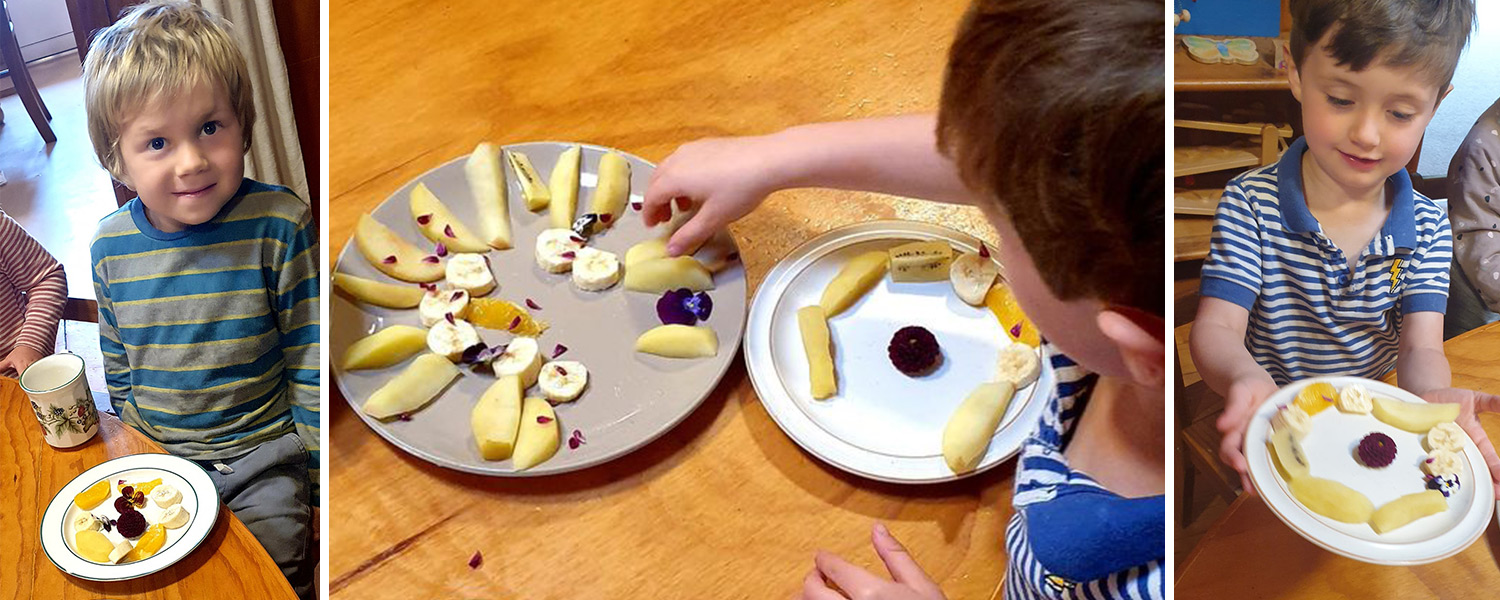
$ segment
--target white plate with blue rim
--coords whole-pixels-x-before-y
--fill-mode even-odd
[[[220,499],[211,478],[197,464],[182,458],[166,454],[136,454],[113,459],[90,468],[64,485],[48,505],[41,521],[40,536],[44,552],[55,566],[68,575],[94,581],[123,581],[156,573],[180,561],[196,549],[207,537],[215,525],[220,510]],[[110,521],[96,529],[113,545],[123,541],[140,542],[141,536],[126,538],[120,532],[117,522],[122,512],[115,507],[116,500],[122,498],[121,486],[153,481],[157,479],[181,492],[180,506],[188,513],[188,521],[178,528],[166,528],[167,539],[157,551],[141,559],[118,564],[86,558],[76,544],[75,517],[83,513],[92,514],[99,522]],[[111,495],[98,505],[86,510],[75,505],[75,497],[100,481],[109,481]],[[147,495],[144,505],[136,509],[150,526],[159,524],[165,510]]]
[[[1279,389],[1260,406],[1247,427],[1245,452],[1252,484],[1274,514],[1301,536],[1331,552],[1368,563],[1391,565],[1417,565],[1438,561],[1462,551],[1482,535],[1497,507],[1488,469],[1474,442],[1465,436],[1462,470],[1458,475],[1458,487],[1447,495],[1448,509],[1384,533],[1377,533],[1367,524],[1343,523],[1313,512],[1292,497],[1284,474],[1274,465],[1269,444],[1272,417],[1280,407],[1292,403],[1303,387],[1325,381],[1340,391],[1353,384],[1363,385],[1372,397],[1424,404],[1422,398],[1392,385],[1357,377],[1325,377],[1302,380]],[[1422,434],[1405,431],[1367,414],[1345,413],[1331,406],[1312,416],[1310,433],[1300,441],[1312,476],[1337,481],[1364,495],[1377,508],[1400,497],[1428,489],[1428,481],[1421,465],[1427,456]],[[1372,468],[1361,464],[1355,453],[1361,439],[1374,431],[1388,435],[1396,445],[1396,460],[1385,468]]]

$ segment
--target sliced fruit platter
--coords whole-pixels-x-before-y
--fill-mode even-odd
[[[149,574],[170,565],[195,548],[215,523],[220,502],[211,480],[195,463],[167,455],[135,455],[109,461],[93,468],[71,481],[54,498],[43,517],[42,536],[44,550],[57,567],[80,578],[99,580],[122,580]]]
[[[685,418],[710,393],[729,366],[744,330],[745,280],[733,239],[721,234],[691,256],[667,257],[664,238],[690,214],[676,213],[671,223],[649,230],[639,219],[641,196],[655,166],[618,150],[582,144],[542,142],[497,146],[484,142],[473,152],[417,177],[360,220],[333,273],[331,360],[340,392],[370,428],[403,450],[441,466],[480,474],[518,476],[566,472],[605,462],[650,442]]]
[[[1252,482],[1274,512],[1298,533],[1335,553],[1378,564],[1418,564],[1435,561],[1462,550],[1482,533],[1495,509],[1492,483],[1477,448],[1457,422],[1459,405],[1428,403],[1404,390],[1376,381],[1347,377],[1309,379],[1282,388],[1260,408],[1245,435]]]
[[[846,471],[877,480],[905,483],[944,482],[981,472],[1012,456],[1035,423],[1054,374],[1043,363],[1038,332],[1020,310],[997,261],[983,242],[945,227],[900,221],[881,221],[842,228],[817,237],[792,252],[767,277],[752,305],[745,350],[752,381],[766,408],[782,429],[808,452]]]

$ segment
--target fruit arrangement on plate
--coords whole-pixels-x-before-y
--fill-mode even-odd
[[[1293,401],[1275,410],[1267,443],[1274,464],[1291,497],[1308,510],[1332,520],[1350,524],[1367,524],[1377,534],[1386,534],[1428,516],[1448,511],[1448,498],[1467,482],[1463,481],[1467,435],[1455,422],[1460,413],[1460,405],[1416,403],[1375,396],[1364,386],[1353,382],[1338,390],[1329,382],[1316,382],[1301,388]],[[1390,434],[1372,429],[1362,434],[1349,456],[1313,455],[1303,449],[1302,442],[1315,428],[1319,415],[1331,411],[1352,415],[1363,415],[1407,433],[1422,435],[1422,456],[1404,456]],[[1359,469],[1387,472],[1394,478],[1422,478],[1425,490],[1403,495],[1378,507],[1364,494],[1337,480],[1312,475],[1312,466],[1322,461],[1344,462],[1352,458]]]
[[[463,163],[463,174],[477,220],[465,223],[451,205],[424,183],[414,185],[406,198],[411,221],[432,246],[430,251],[405,239],[370,214],[361,215],[353,240],[360,254],[377,272],[404,283],[384,282],[339,271],[331,283],[362,304],[414,312],[421,326],[391,323],[348,345],[339,363],[344,372],[387,368],[411,361],[366,397],[354,400],[367,416],[384,422],[421,420],[424,408],[451,389],[467,367],[472,375],[490,378],[485,391],[472,401],[468,425],[477,454],[487,461],[510,460],[514,471],[528,470],[554,457],[564,440],[564,419],[555,408],[580,400],[593,385],[591,369],[581,361],[562,358],[571,348],[591,341],[548,339],[550,324],[534,315],[543,308],[533,298],[498,298],[510,282],[497,280],[492,261],[515,261],[514,246],[529,248],[536,277],[548,284],[567,282],[582,296],[622,292],[651,295],[660,324],[639,332],[633,347],[640,354],[687,360],[718,357],[719,335],[704,323],[712,317],[715,276],[736,263],[736,253],[708,251],[703,261],[695,256],[667,257],[665,238],[659,236],[631,245],[622,258],[593,244],[620,222],[630,201],[631,165],[622,154],[606,150],[599,159],[594,191],[587,212],[577,215],[582,155],[581,146],[573,145],[560,154],[545,184],[526,152],[482,142]],[[547,212],[547,227],[528,241],[512,233],[506,166],[516,178],[525,208],[536,213]],[[576,427],[565,443],[575,449],[587,439]],[[679,224],[689,215],[680,212],[672,221]]]
[[[126,564],[146,559],[154,555],[167,545],[171,531],[181,529],[190,523],[193,515],[183,506],[183,491],[157,477],[145,481],[125,478],[100,480],[75,496],[63,524],[65,530],[63,535],[76,555],[90,562],[102,564]]]
[[[838,395],[839,386],[833,358],[837,350],[833,345],[829,320],[850,308],[887,275],[895,282],[948,282],[959,299],[972,306],[990,306],[1013,340],[999,350],[994,379],[975,388],[951,415],[942,434],[942,454],[950,471],[960,474],[976,469],[984,455],[1016,392],[1034,383],[1041,372],[1036,329],[1019,309],[1001,275],[1000,268],[982,243],[977,252],[955,255],[952,246],[945,240],[907,242],[882,250],[864,252],[847,261],[823,290],[819,303],[802,307],[795,312],[809,371],[811,397],[822,402]],[[916,323],[897,329],[886,350],[892,367],[908,377],[919,378],[936,370],[942,361],[943,344],[930,330]]]

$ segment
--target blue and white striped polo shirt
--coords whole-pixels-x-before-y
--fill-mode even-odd
[[[1346,255],[1327,237],[1306,204],[1301,175],[1301,158],[1306,149],[1305,139],[1296,140],[1277,163],[1246,172],[1230,181],[1217,208],[1209,253],[1202,270],[1201,295],[1230,301],[1249,310],[1246,344],[1253,358],[1281,385],[1313,376],[1342,375],[1377,378],[1395,365],[1402,315],[1422,311],[1445,312],[1452,248],[1448,218],[1434,201],[1414,191],[1404,169],[1389,177],[1386,186],[1393,199],[1385,224],[1361,254],[1351,276]]]

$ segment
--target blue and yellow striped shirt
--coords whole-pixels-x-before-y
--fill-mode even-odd
[[[103,219],[91,246],[95,292],[98,300],[101,344],[111,402],[121,419],[152,438],[173,454],[201,461],[241,456],[262,443],[296,430],[310,452],[310,477],[317,503],[320,425],[318,249],[307,206],[286,189],[246,179],[234,196],[211,221],[168,234],[149,224],[138,197]]]

